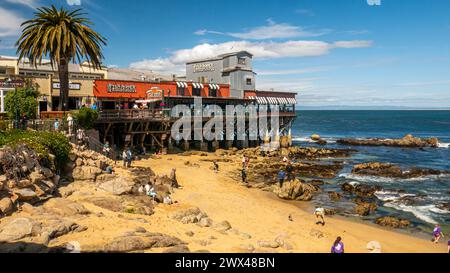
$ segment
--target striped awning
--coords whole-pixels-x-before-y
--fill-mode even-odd
[[[194,87],[194,88],[199,89],[203,89],[204,87],[204,85],[200,83],[192,83]]]
[[[251,100],[256,100],[258,104],[263,104],[278,105],[297,104],[296,98],[273,97],[262,97],[256,96],[258,97],[250,96],[247,98]]]
[[[177,87],[186,88],[188,87],[188,84],[185,82],[176,82],[177,86]]]
[[[216,84],[209,84],[209,89],[214,89],[219,90],[220,88],[220,86]]]

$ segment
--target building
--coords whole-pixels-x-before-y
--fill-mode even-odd
[[[39,98],[39,112],[56,111],[59,103],[59,86],[60,86],[57,68],[52,66],[49,61],[44,61],[40,64],[35,66],[27,61],[20,61],[15,57],[8,57],[0,56],[0,94],[1,112],[4,112],[5,107],[4,102],[4,98],[8,92],[14,91],[15,87],[23,87],[26,79],[31,80],[32,84],[37,88],[41,95]],[[96,70],[87,63],[77,64],[70,63],[69,66],[69,103],[68,108],[71,110],[77,109],[84,105],[89,105],[95,102],[93,94],[93,82],[97,79],[104,79],[108,77],[108,71],[105,69]]]
[[[206,59],[189,62],[186,65],[186,80],[189,81],[200,82],[204,84],[214,83],[217,84],[226,84],[230,85],[230,96],[236,98],[244,98],[244,91],[248,91],[255,90],[255,73],[253,72],[252,61],[253,55],[246,51],[241,51],[232,53],[220,55],[215,58]]]

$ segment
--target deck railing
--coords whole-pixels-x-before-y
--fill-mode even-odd
[[[124,110],[103,110],[99,111],[98,120],[122,120],[143,119],[162,120],[168,118],[170,109],[147,110],[133,109],[126,109]]]

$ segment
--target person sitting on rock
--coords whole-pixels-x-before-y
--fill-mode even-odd
[[[113,174],[114,172],[112,167],[111,166],[107,166],[105,169],[105,173],[108,174]]]
[[[325,219],[324,221],[325,213],[325,209],[320,207],[316,207],[314,214],[315,214],[316,218],[318,221],[316,223],[317,225],[320,224],[323,226],[325,225]]]
[[[294,179],[293,172],[293,166],[290,164],[289,163],[286,167],[287,177],[288,180],[290,181]]]
[[[144,195],[145,193],[145,189],[144,185],[140,185],[138,189],[138,194],[140,195]]]
[[[280,170],[278,174],[278,179],[280,188],[282,188],[286,177],[286,173],[282,170]]]
[[[146,194],[149,196],[153,199],[154,202],[157,194],[154,190],[154,189],[150,183],[149,183],[145,186]]]

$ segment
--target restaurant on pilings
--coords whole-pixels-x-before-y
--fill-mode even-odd
[[[296,93],[289,92],[267,91],[255,90],[255,75],[252,68],[252,55],[244,50],[211,58],[187,63],[186,72],[186,78],[181,79],[149,81],[133,81],[98,79],[94,81],[93,94],[96,99],[99,112],[97,127],[101,140],[120,147],[128,145],[149,148],[165,149],[177,146],[182,149],[188,149],[193,147],[203,150],[209,150],[218,148],[237,147],[243,148],[258,145],[260,141],[233,141],[219,140],[211,142],[205,141],[190,141],[176,142],[170,137],[172,124],[175,120],[170,117],[170,110],[177,105],[189,105],[194,112],[194,98],[202,97],[202,106],[217,105],[223,109],[228,105],[247,105],[252,104],[258,107],[262,105],[266,106],[269,114],[276,105],[279,109],[280,123],[280,134],[287,135],[295,118]]]

